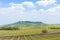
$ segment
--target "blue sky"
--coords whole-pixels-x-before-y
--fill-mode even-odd
[[[0,0],[0,25],[3,25],[13,23],[19,21],[38,21],[41,22],[39,21],[49,24],[60,24],[60,0]]]

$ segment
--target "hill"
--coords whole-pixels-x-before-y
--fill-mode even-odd
[[[5,25],[2,25],[7,27],[8,26],[12,27],[15,26],[32,26],[44,24],[43,22],[37,22],[25,21],[19,21],[17,22]]]

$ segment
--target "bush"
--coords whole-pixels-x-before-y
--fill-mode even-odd
[[[16,27],[0,27],[0,30],[18,30],[20,28]]]
[[[42,33],[47,33],[49,31],[45,30],[42,30]]]
[[[60,27],[50,27],[50,29],[60,29]]]

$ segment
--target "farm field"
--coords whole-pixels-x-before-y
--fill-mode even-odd
[[[2,36],[1,35],[0,40],[60,40],[60,33],[53,33],[47,34],[49,33],[43,34],[39,34],[35,33],[37,34],[33,33],[35,34],[22,35],[20,35],[20,36],[15,34],[14,36],[13,33],[11,37],[11,35],[7,36]],[[9,34],[9,33],[8,32],[8,34]],[[7,35],[7,34],[6,33],[6,35]]]
[[[21,30],[0,30],[0,36],[12,36],[23,35],[27,35],[34,34],[38,34],[42,33],[42,30],[46,30],[48,33],[55,32],[60,32],[60,29],[51,29],[47,26],[48,27],[44,27],[43,25],[41,26],[36,26],[38,27],[34,26],[30,26],[26,27],[28,26],[20,27],[18,28]]]
[[[6,25],[6,29],[5,27],[3,31],[0,27],[0,40],[60,40],[60,25],[52,25],[48,24],[50,25],[46,24],[41,24],[43,25],[29,25],[25,26],[27,25],[23,26],[15,26],[19,28],[19,30],[15,30],[17,28],[14,29],[13,27],[14,30],[12,30],[13,29],[7,26]],[[8,27],[8,28],[7,29],[7,27]]]

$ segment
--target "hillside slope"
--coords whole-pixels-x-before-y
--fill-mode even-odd
[[[32,26],[44,24],[45,23],[40,22],[36,22],[26,21],[20,21],[10,24],[4,25],[2,25],[7,27],[8,26],[14,27],[12,26]]]

